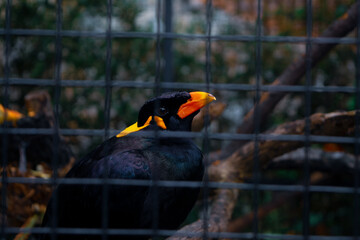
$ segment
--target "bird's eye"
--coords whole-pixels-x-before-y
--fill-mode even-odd
[[[166,115],[168,113],[168,109],[166,107],[162,106],[163,107],[159,107],[159,109],[157,111],[157,115],[161,117]]]

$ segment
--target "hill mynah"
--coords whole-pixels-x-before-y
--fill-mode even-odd
[[[157,137],[156,131],[190,131],[193,118],[199,111],[203,107],[215,99],[213,95],[203,92],[170,92],[150,100],[142,106],[138,115],[138,121],[117,135],[107,140],[75,164],[65,178],[93,178],[124,179],[188,181],[202,181],[204,169],[202,152],[191,139],[175,137]],[[65,228],[103,228],[103,205],[107,206],[108,210],[105,214],[108,229],[151,229],[155,227],[159,229],[176,229],[185,219],[192,208],[198,196],[200,188],[170,187],[148,185],[136,186],[113,184],[107,185],[108,201],[103,203],[103,186],[98,184],[63,184],[57,186],[57,204],[53,207],[54,195],[50,201],[43,222],[43,227],[51,227],[56,221],[56,227]],[[102,235],[78,233],[57,235],[57,239],[101,239]],[[109,235],[107,239],[148,239],[151,235],[124,236],[126,235]],[[146,135],[134,134],[138,131],[151,133]],[[44,234],[41,239],[50,239],[50,234]]]
[[[35,169],[38,164],[45,163],[51,166],[54,155],[56,152],[58,160],[58,167],[65,167],[75,161],[75,159],[71,149],[63,137],[59,135],[49,134],[38,134],[35,130],[33,134],[9,134],[6,136],[7,148],[0,147],[0,160],[2,160],[3,150],[6,150],[7,154],[7,162],[12,163],[18,162],[17,165],[20,173],[25,173],[29,169]],[[0,103],[0,128],[5,127],[11,129],[11,128],[40,129],[49,129],[53,127],[54,123],[54,115],[51,103],[51,98],[47,91],[38,90],[28,93],[25,97],[26,108],[28,112],[26,116],[16,111],[5,108]],[[3,135],[0,139],[0,146],[3,145],[4,138]],[[57,145],[54,144],[55,138],[58,143]]]

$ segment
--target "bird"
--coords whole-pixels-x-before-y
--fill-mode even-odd
[[[216,99],[211,93],[197,91],[193,92],[180,91],[164,93],[145,102],[138,114],[138,121],[125,129],[118,134],[106,140],[83,158],[76,162],[65,178],[98,178],[134,180],[146,180],[150,182],[166,180],[173,181],[202,181],[204,173],[203,153],[192,140],[193,139],[175,136],[177,131],[191,131],[191,122],[200,109]],[[97,184],[68,184],[60,183],[55,190],[57,194],[51,197],[41,226],[46,227],[101,229],[105,226],[110,229],[163,229],[172,230],[177,229],[185,219],[197,200],[200,188],[155,186],[150,184],[142,186],[107,184],[107,199],[103,196],[104,186]],[[57,239],[100,239],[102,234],[83,234],[70,233],[57,235]],[[131,235],[133,233],[108,235],[106,239],[149,239],[152,235]],[[171,132],[175,135],[159,136],[156,132]],[[40,239],[50,239],[51,233],[41,235]],[[104,214],[103,206],[106,206],[107,210]],[[136,133],[149,133],[142,135]]]
[[[29,169],[36,169],[37,166],[42,163],[52,166],[52,162],[55,154],[57,154],[57,163],[58,167],[62,168],[75,162],[75,157],[68,143],[62,136],[53,134],[45,135],[35,133],[33,134],[9,134],[6,136],[7,146],[7,150],[6,148],[8,162],[16,164],[20,173],[24,174]],[[17,128],[20,129],[49,129],[53,127],[54,123],[54,115],[51,103],[51,99],[49,93],[43,90],[35,90],[26,94],[25,99],[27,114],[23,114],[17,111],[6,108],[0,103],[0,127],[5,127],[11,129]],[[3,152],[4,148],[0,148],[0,160],[2,160]],[[3,145],[4,138],[0,138],[0,145]],[[56,140],[57,144],[54,143]]]

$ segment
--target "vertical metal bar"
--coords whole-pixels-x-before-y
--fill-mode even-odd
[[[105,88],[104,119],[104,137],[106,141],[109,138],[110,120],[111,100],[112,96],[112,91],[111,80],[112,82],[111,73],[112,46],[112,0],[107,0],[106,7],[107,11],[106,17],[107,21],[106,38],[106,65]],[[102,202],[101,206],[102,210],[102,240],[108,239],[108,219],[109,211],[108,207],[109,197],[109,186],[108,182],[109,172],[109,159],[107,153],[105,160],[104,173],[102,177],[103,182],[102,187]],[[107,144],[105,148],[106,153],[109,151]]]
[[[261,67],[262,35],[262,0],[257,0],[257,10],[256,33],[255,65],[256,73],[255,99],[254,118],[254,142],[253,177],[254,186],[253,191],[253,213],[254,211],[253,229],[254,239],[258,239],[259,225],[258,220],[259,192],[258,186],[260,179],[259,153],[259,141],[258,136],[260,132],[260,112],[261,110],[258,105],[261,95],[260,89],[261,85],[261,75],[262,71]]]
[[[152,177],[151,192],[151,196],[153,200],[152,219],[152,239],[157,240],[159,237],[159,196],[159,188],[158,184],[159,178],[159,166],[157,161],[153,161]],[[156,64],[156,70],[155,77],[154,90],[155,96],[160,95],[161,89],[160,90],[161,74],[162,67],[161,64],[161,57],[162,59],[161,52],[161,0],[157,0],[156,5],[156,60],[155,58]],[[154,134],[155,140],[158,141],[159,135],[157,129]],[[159,102],[155,102],[155,108],[158,108]]]
[[[163,42],[164,60],[164,82],[173,82],[173,77],[174,72],[173,67],[173,39],[171,38],[164,38]],[[173,1],[171,0],[164,0],[164,25],[165,29],[163,30],[167,33],[171,33],[172,32],[173,24]]]
[[[309,156],[310,139],[309,141],[310,134],[310,130],[311,100],[311,93],[310,89],[311,85],[311,73],[312,61],[311,57],[312,43],[311,36],[312,38],[312,0],[307,0],[306,3],[306,50],[306,69],[305,92],[305,127],[304,131],[305,135],[305,143],[304,141],[305,149],[304,177],[303,208],[303,220],[302,218],[303,226],[303,235],[305,240],[309,239],[310,211],[310,194],[309,189],[310,179]]]
[[[354,221],[353,230],[353,236],[354,240],[359,239],[360,231],[359,227],[360,225],[360,208],[359,204],[360,199],[359,192],[359,184],[360,179],[359,172],[360,148],[360,115],[359,111],[360,105],[360,13],[360,0],[357,0],[357,13],[358,11],[357,18],[357,41],[356,45],[357,49],[356,56],[356,73],[355,84],[356,88],[355,99],[355,108],[357,111],[355,115],[355,138],[354,142],[355,152],[354,151],[355,157],[354,192],[354,208],[353,217]]]
[[[161,90],[160,88],[161,76],[162,67],[161,62],[162,55],[161,54],[161,10],[162,12],[161,8],[162,4],[161,5],[161,0],[157,0],[156,5],[156,60],[155,58],[156,63],[155,82],[155,86],[154,84],[155,90],[154,88],[156,97],[157,96],[160,94]]]
[[[212,51],[211,53],[212,37],[212,15],[213,7],[212,0],[207,0],[206,5],[206,53],[205,74],[206,72],[205,79],[206,83],[207,91],[209,91],[209,86],[212,80],[212,76],[211,71],[212,71],[211,66],[212,68],[211,61],[211,57]]]
[[[203,239],[208,239],[208,220],[209,198],[209,191],[208,160],[208,156],[210,148],[209,134],[208,129],[209,121],[208,114],[206,114],[205,119],[204,125],[203,144],[203,149],[204,159],[203,159],[205,167],[204,175],[203,198]],[[212,0],[207,0],[206,5],[206,36],[205,69],[205,73],[206,89],[208,93],[210,90],[210,84],[212,80],[211,68],[212,40],[212,19],[213,7]]]
[[[112,47],[112,0],[107,0],[107,20],[106,41],[106,70],[105,75],[106,73],[105,80],[105,103],[104,107],[105,109],[104,130],[105,130],[104,134],[104,138],[107,139],[109,138],[110,120],[111,101],[112,93],[112,83],[111,85],[112,79],[111,73]]]
[[[7,206],[7,185],[8,187],[7,178],[7,172],[6,172],[8,161],[8,156],[7,152],[8,144],[8,136],[6,124],[4,124],[2,128],[3,128],[2,141],[3,145],[2,146],[2,177],[1,182],[2,186],[1,193],[2,198],[1,201],[1,231],[0,238],[3,240],[7,239],[5,230],[6,226]],[[5,82],[3,88],[3,104],[6,109],[8,106],[9,88],[10,66],[9,60],[10,54],[10,48],[11,34],[10,36],[11,26],[10,22],[11,18],[11,0],[6,0],[5,19],[5,48],[4,52],[5,58],[4,74],[4,78]],[[5,115],[7,114],[5,111]]]
[[[58,204],[58,198],[57,191],[55,187],[56,186],[58,163],[59,159],[58,155],[59,151],[59,110],[61,91],[61,72],[62,50],[62,37],[61,33],[62,27],[62,0],[57,0],[56,5],[56,23],[55,46],[55,70],[54,79],[55,83],[54,90],[54,115],[53,138],[53,151],[52,166],[53,170],[52,185],[54,189],[53,195],[54,199],[53,203],[52,208],[53,213],[51,221],[52,221],[51,228],[51,239],[57,239],[57,230]]]

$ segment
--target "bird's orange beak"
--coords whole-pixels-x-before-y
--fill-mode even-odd
[[[5,121],[9,122],[13,122],[14,123],[18,120],[22,118],[23,116],[22,114],[16,111],[5,108],[4,107],[1,103],[0,106],[0,124],[4,123]]]
[[[208,104],[216,99],[212,94],[204,92],[190,92],[191,98],[185,103],[181,105],[177,113],[178,116],[182,119],[199,110]]]

